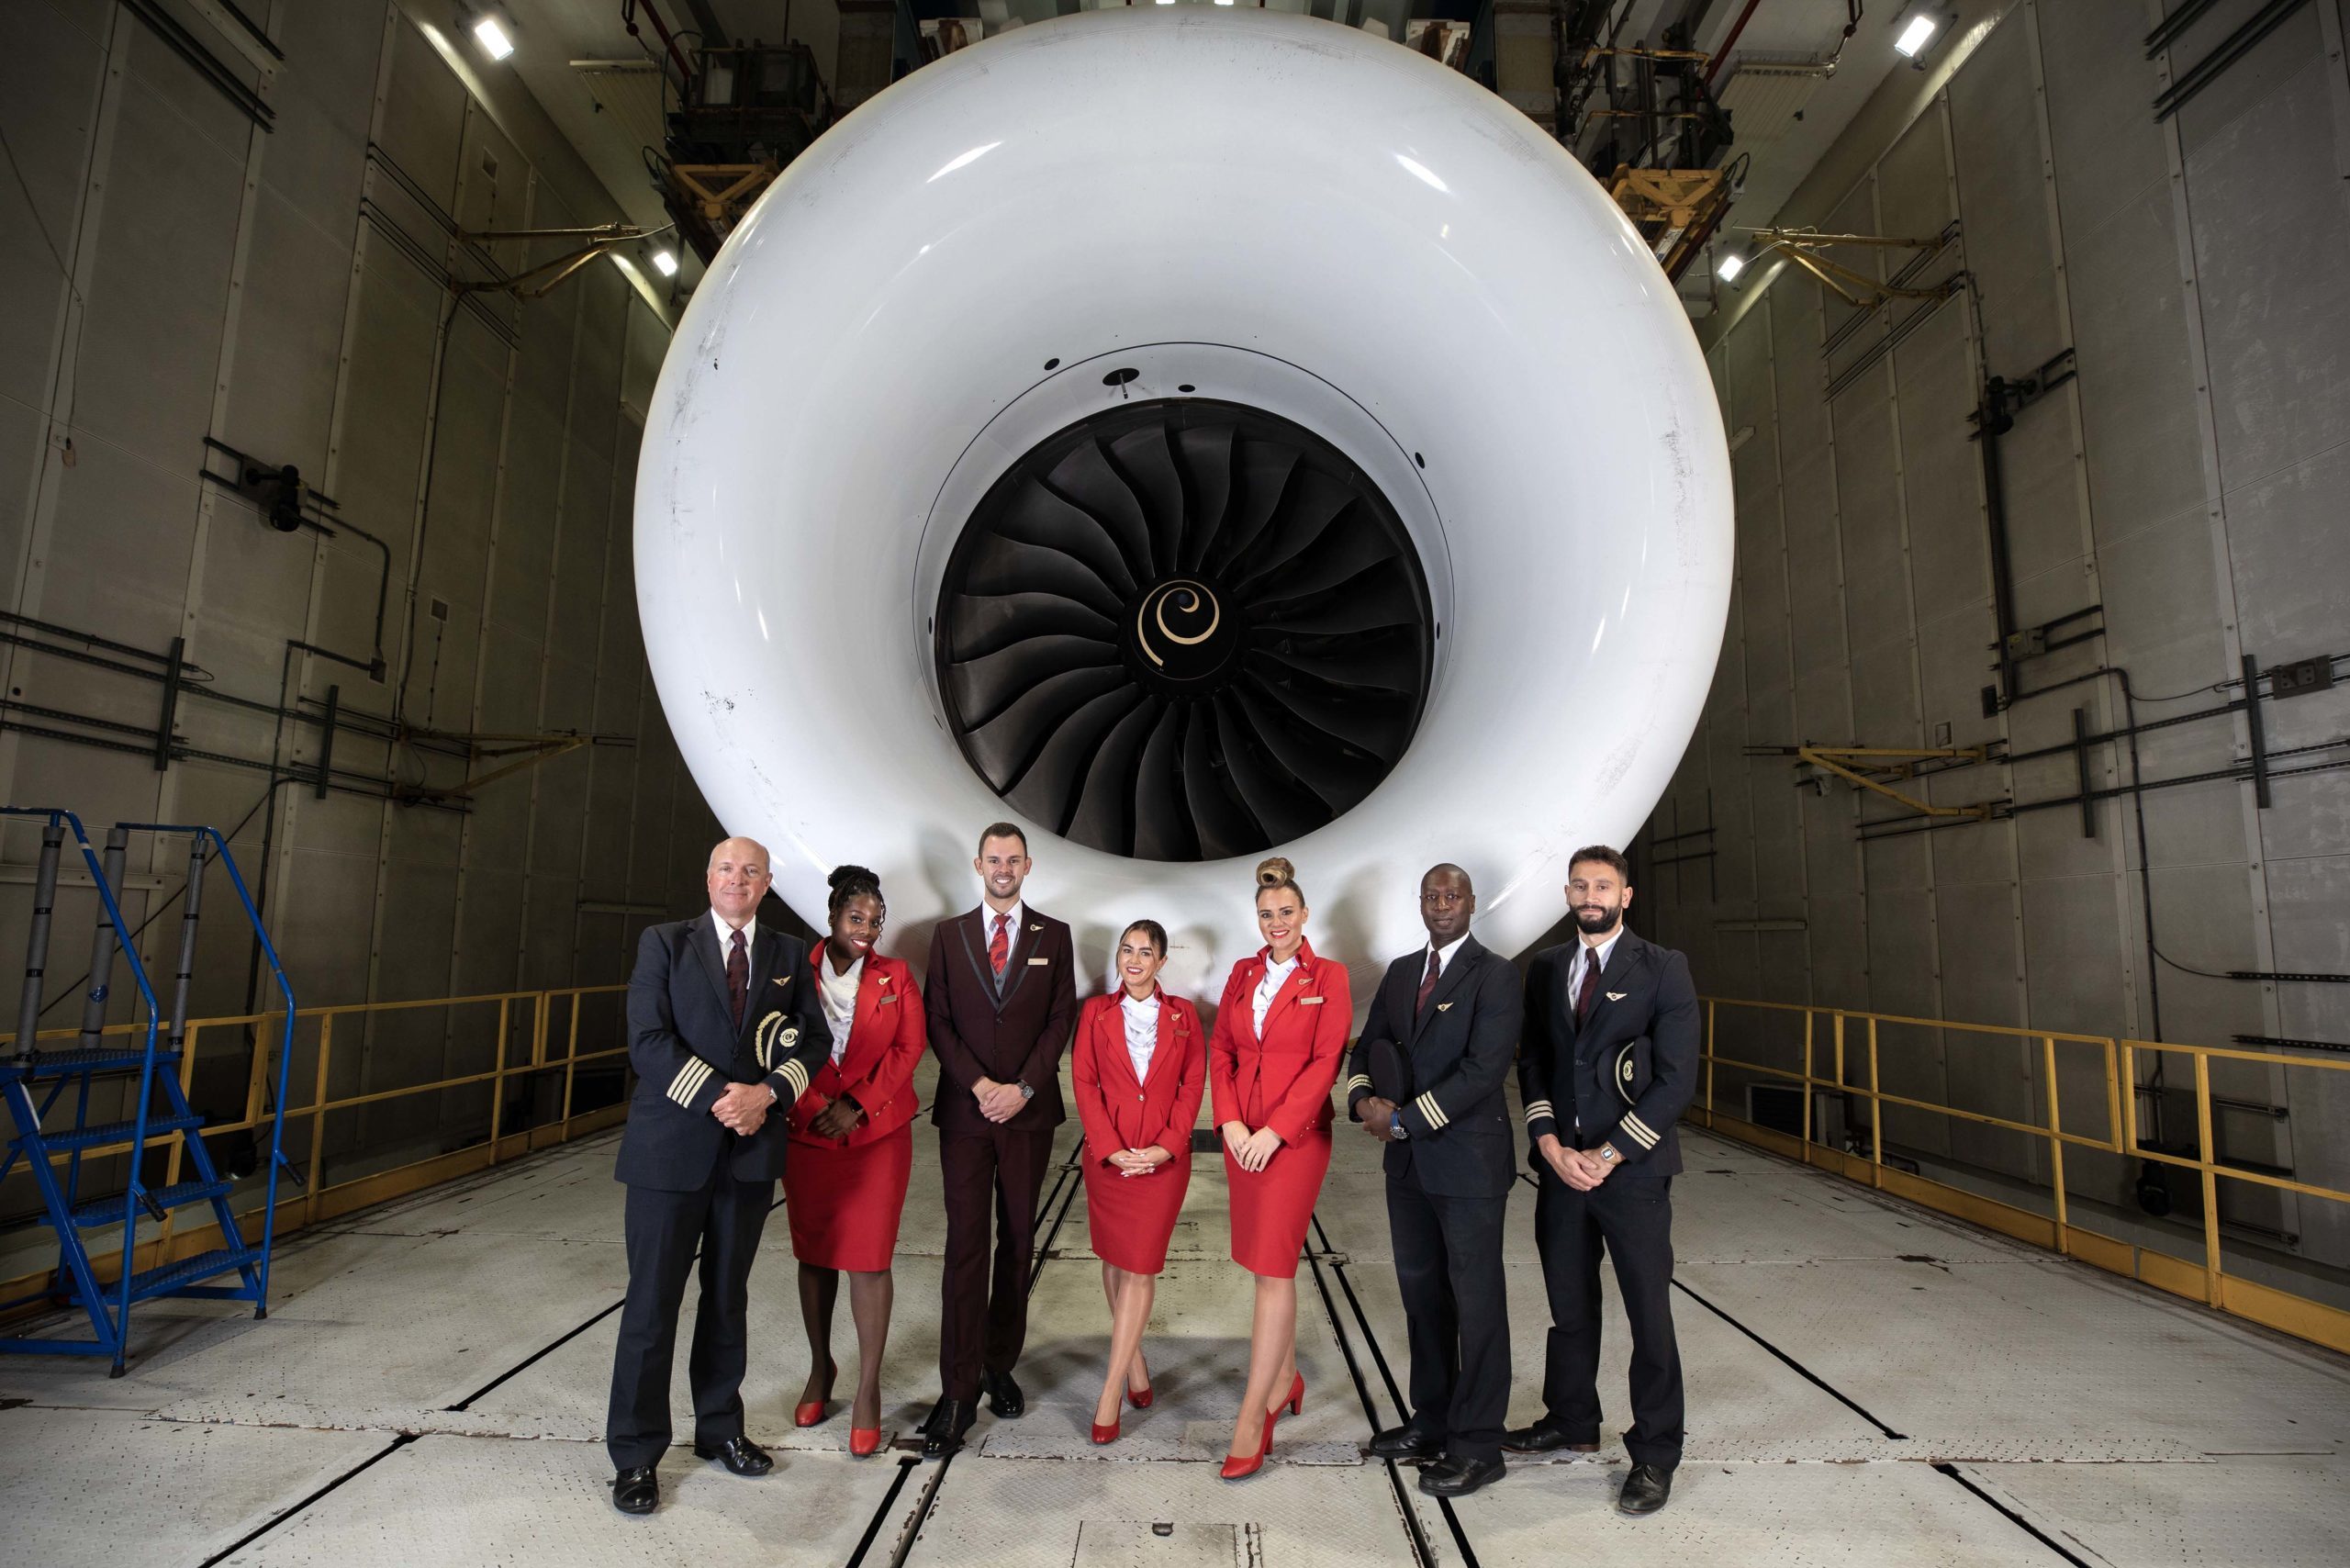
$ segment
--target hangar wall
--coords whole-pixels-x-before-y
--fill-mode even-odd
[[[634,612],[629,532],[637,440],[669,329],[611,263],[599,261],[537,302],[447,286],[545,261],[568,242],[460,247],[452,232],[606,222],[601,190],[553,180],[500,129],[397,6],[278,4],[268,22],[286,54],[265,134],[120,6],[40,0],[0,14],[0,122],[22,181],[0,175],[0,608],[157,655],[180,635],[206,689],[274,707],[290,667],[286,704],[315,719],[334,685],[345,720],[333,743],[334,791],[271,780],[316,767],[322,729],[191,693],[178,704],[184,743],[261,767],[184,757],[158,772],[142,736],[161,712],[151,658],[96,649],[129,673],[7,644],[0,787],[8,802],[72,808],[98,832],[118,820],[203,822],[229,830],[249,879],[266,862],[271,926],[307,1006],[621,980],[640,926],[694,886],[715,824],[680,763],[646,678]],[[302,474],[389,548],[384,678],[289,648],[289,639],[368,659],[380,563],[360,539],[274,532],[252,505],[197,477],[207,435]],[[338,1031],[332,1094],[365,1092],[487,1067],[492,1019],[432,1009]],[[590,731],[630,740],[566,754],[482,789],[469,807],[391,803],[396,789],[461,782],[463,756],[367,736],[358,716],[393,714],[443,733]],[[333,1123],[332,1148],[362,1170],[479,1137],[487,1102],[393,1101]],[[248,944],[229,887],[210,876],[196,1015],[240,1013],[249,1002]],[[132,842],[127,916],[135,923],[184,880],[185,845]],[[70,888],[60,900],[49,980],[52,997],[83,971],[95,900]],[[218,1062],[196,1085],[218,1116],[241,1114],[241,1063]],[[22,885],[0,903],[0,966],[19,962],[30,900]],[[36,834],[9,826],[0,875],[28,883]],[[167,976],[178,938],[175,909],[140,944]],[[89,644],[14,621],[0,632],[82,654]],[[77,1021],[70,997],[44,1023]]]
[[[1801,273],[1783,271],[1708,353],[1733,438],[1740,557],[1729,633],[1704,722],[1645,842],[1651,929],[1690,953],[1705,992],[2014,1025],[2226,1045],[2238,1034],[2350,1042],[2350,989],[2208,978],[2230,970],[2350,971],[2350,772],[2278,778],[2266,810],[2226,778],[2143,796],[2159,971],[2151,973],[2132,801],[2103,800],[2087,837],[2078,806],[1874,838],[1902,809],[1834,780],[1802,788],[1792,759],[1746,756],[1749,745],[2005,746],[2017,754],[2068,740],[2076,706],[2098,733],[2125,721],[2115,677],[2059,685],[2109,665],[2129,672],[2143,723],[2229,700],[2245,652],[2269,666],[2350,649],[2350,556],[2340,530],[2350,467],[2350,306],[2340,259],[2350,252],[2350,100],[2336,0],[2300,10],[2166,124],[2149,109],[2164,81],[2141,45],[2160,7],[2019,4],[1820,226],[1827,232],[1930,236],[1956,218],[1962,237],[1920,281],[1967,270],[1973,293],[1863,322]],[[2020,412],[2001,448],[2019,625],[2101,605],[2102,635],[2023,664],[2024,700],[1986,719],[1995,629],[1985,488],[1969,420],[1986,375],[2022,377],[2070,347],[2078,376]],[[2350,1090],[2335,1073],[2218,1071],[2222,1157],[2284,1168],[2312,1182],[2350,1186]],[[2031,1122],[2044,1115],[2035,1048],[1922,1030],[1886,1031],[1886,1090]],[[2350,1215],[2227,1183],[2228,1245],[2350,1263]],[[1895,1109],[1886,1136],[1937,1170],[2046,1179],[2040,1141]],[[2148,780],[2229,768],[2249,755],[2240,713],[2149,732],[2139,747]],[[1936,804],[2073,794],[2074,761],[2062,756],[1948,772],[1930,781]],[[2350,737],[2350,690],[2263,703],[2271,752]],[[2075,1199],[2130,1208],[2133,1169],[2075,1149],[2066,1170]],[[2084,1052],[2059,1079],[2068,1126],[2102,1136],[2103,1075]],[[2221,6],[2171,59],[2183,71],[2255,7]],[[1793,1033],[1746,1014],[1734,1043],[1798,1062]],[[2092,749],[2091,790],[2129,783],[2127,753],[2115,744]],[[2279,767],[2346,760],[2338,745],[2278,760]]]

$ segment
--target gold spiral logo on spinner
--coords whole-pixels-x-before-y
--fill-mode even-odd
[[[1164,668],[1166,661],[1151,644],[1152,626],[1172,645],[1189,647],[1204,643],[1214,634],[1221,622],[1221,610],[1212,591],[1203,584],[1191,579],[1172,579],[1155,588],[1141,602],[1136,614],[1137,645],[1154,666]],[[1177,619],[1195,622],[1203,612],[1207,617],[1205,626],[1194,634],[1182,633],[1169,624],[1167,617],[1169,601],[1176,601]]]

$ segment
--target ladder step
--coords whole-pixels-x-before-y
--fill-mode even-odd
[[[136,1122],[127,1120],[43,1133],[39,1141],[48,1150],[62,1151],[129,1141],[136,1132]],[[149,1139],[153,1140],[175,1131],[186,1131],[201,1127],[204,1119],[200,1114],[151,1114],[147,1126]],[[26,1141],[21,1137],[9,1141],[12,1148],[19,1147]]]
[[[0,1059],[0,1082],[25,1081],[61,1078],[100,1071],[137,1070],[146,1061],[143,1047],[102,1046],[37,1052],[32,1057]],[[175,1064],[181,1056],[177,1051],[158,1050],[155,1058],[158,1065]]]
[[[151,1191],[150,1196],[166,1211],[228,1194],[235,1183],[226,1179],[208,1182],[195,1181],[177,1183]],[[75,1226],[86,1228],[118,1223],[123,1216],[125,1200],[119,1193],[78,1204],[72,1213]],[[151,1212],[142,1204],[139,1211],[142,1219],[151,1218]]]
[[[142,1299],[192,1284],[248,1263],[258,1262],[262,1255],[258,1249],[241,1248],[217,1249],[140,1272],[131,1278],[131,1299]],[[106,1294],[112,1294],[115,1287],[108,1287]]]

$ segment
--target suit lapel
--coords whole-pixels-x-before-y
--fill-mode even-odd
[[[1305,994],[1314,960],[1310,946],[1301,944],[1298,960],[1276,993],[1267,1011],[1264,1029],[1260,1032],[1259,1042],[1270,1035],[1278,1020]]]
[[[984,993],[999,1012],[1002,1008],[999,989],[990,967],[985,960],[986,918],[989,913],[983,904],[979,911],[960,918],[958,922],[965,955]]]
[[[1420,1034],[1459,988],[1468,971],[1483,955],[1484,951],[1472,935],[1465,938],[1450,962],[1440,969],[1438,983],[1430,995],[1427,1007],[1416,1022],[1413,1032],[1415,1044]],[[1416,994],[1417,983],[1416,979],[1413,982],[1413,994]]]
[[[1023,905],[1021,927],[1013,932],[1004,981],[996,1001],[997,1011],[1001,1013],[1020,988],[1029,966],[1028,961],[1040,943],[1043,925],[1033,911]]]
[[[688,945],[712,987],[716,999],[722,1009],[731,1016],[732,1003],[724,971],[724,964],[711,920],[706,915],[691,923],[688,934]]]
[[[1595,1029],[1599,1025],[1603,1014],[1610,1007],[1609,988],[1613,985],[1619,986],[1629,974],[1645,945],[1627,929],[1617,940],[1602,969],[1591,1013],[1583,1026]]]
[[[1187,1036],[1178,1033],[1179,1022],[1176,1011],[1162,991],[1157,1030],[1157,1041],[1147,1082],[1140,1086],[1147,1094],[1150,1085],[1158,1083],[1169,1073],[1178,1070]]]

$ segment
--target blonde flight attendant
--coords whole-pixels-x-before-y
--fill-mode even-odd
[[[1295,1273],[1307,1226],[1330,1161],[1331,1091],[1340,1069],[1351,1018],[1349,984],[1344,966],[1318,960],[1304,936],[1308,911],[1290,861],[1276,856],[1257,868],[1257,921],[1267,946],[1235,967],[1223,993],[1209,1047],[1214,1114],[1223,1138],[1230,1192],[1232,1258],[1257,1277],[1249,1372],[1222,1475],[1236,1480],[1261,1468],[1281,1408],[1301,1413],[1305,1385],[1295,1365]]]

